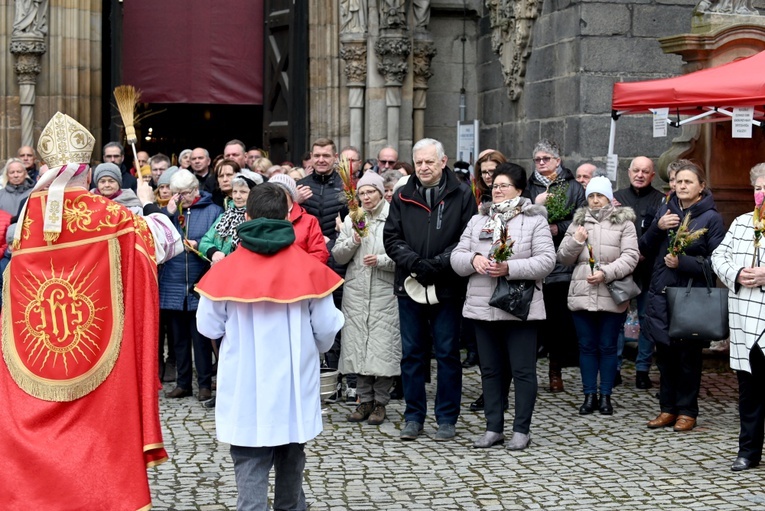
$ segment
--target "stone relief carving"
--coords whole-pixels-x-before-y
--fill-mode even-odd
[[[413,56],[413,63],[414,85],[414,89],[422,89],[427,88],[428,79],[434,75],[431,69],[431,63],[432,59],[437,53],[435,46],[431,41],[415,41]]]
[[[426,31],[430,20],[430,0],[412,0],[415,31]]]
[[[340,0],[340,15],[341,23],[340,34],[362,34],[366,33],[367,27],[367,0]]]
[[[407,73],[407,58],[411,51],[412,46],[410,40],[406,38],[401,38],[381,37],[375,44],[375,51],[379,59],[377,70],[384,76],[387,86],[393,85],[397,86],[401,86]]]
[[[340,54],[341,59],[345,60],[346,62],[344,71],[349,85],[364,85],[366,81],[367,69],[367,59],[366,61],[367,50],[365,42],[343,42],[341,47]]]
[[[539,15],[542,4],[541,0],[487,0],[486,5],[490,11],[490,25],[492,29],[492,50],[499,55],[505,84],[508,89],[508,95],[512,101],[518,100],[523,89],[527,60],[531,53],[532,43],[531,39],[534,22]]]
[[[379,0],[380,18],[380,28],[385,29],[405,29],[407,25],[406,10],[406,0]]]
[[[42,37],[46,36],[48,32],[47,20],[48,0],[15,0],[15,15],[12,35],[15,36],[23,34],[27,34]]]
[[[700,13],[717,13],[721,14],[752,15],[759,15],[759,12],[752,6],[752,0],[701,0],[696,6],[694,11]]]

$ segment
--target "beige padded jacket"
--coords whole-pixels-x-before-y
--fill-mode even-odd
[[[588,208],[581,208],[576,212],[572,221],[558,250],[557,260],[566,266],[576,264],[574,269],[568,295],[568,308],[573,311],[589,311],[624,312],[629,306],[629,301],[616,305],[605,284],[631,275],[638,263],[639,255],[637,235],[634,225],[635,213],[631,208],[606,206],[601,212],[599,221],[592,215]],[[591,273],[587,243],[591,244],[596,261],[605,275],[605,282],[595,286],[588,283],[586,279]],[[585,225],[589,238],[581,244],[574,237],[577,227]]]

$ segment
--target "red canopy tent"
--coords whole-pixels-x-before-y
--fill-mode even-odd
[[[622,114],[646,114],[657,108],[670,108],[670,118],[666,121],[673,126],[679,126],[684,124],[730,120],[732,115],[732,107],[755,106],[753,125],[760,126],[765,118],[765,50],[750,57],[740,59],[717,67],[705,69],[689,74],[671,78],[638,82],[620,82],[614,84],[612,102],[612,118],[609,145],[609,154],[613,153],[615,130],[615,122]],[[690,116],[681,121],[680,116]]]

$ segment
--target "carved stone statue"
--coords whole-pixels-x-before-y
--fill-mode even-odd
[[[507,88],[510,99],[517,100],[523,88],[527,60],[531,52],[531,39],[534,23],[539,14],[542,4],[541,0],[487,0],[486,4],[490,11],[490,22],[492,30],[492,49],[499,55],[505,84]]]
[[[393,29],[406,28],[407,23],[406,14],[406,0],[379,0],[380,12],[380,27],[384,29]]]
[[[412,0],[415,30],[426,31],[430,20],[430,0]]]
[[[12,36],[27,34],[42,37],[48,34],[47,18],[48,4],[48,0],[15,0],[15,15]]]
[[[701,0],[696,6],[694,11],[700,13],[708,13],[731,14],[748,16],[751,15],[759,15],[759,12],[752,6],[752,0]]]
[[[366,32],[367,28],[367,23],[366,19],[367,11],[367,0],[341,0],[340,3],[341,34],[348,33],[355,33],[362,34]]]

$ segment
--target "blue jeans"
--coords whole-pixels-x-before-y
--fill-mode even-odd
[[[596,394],[598,386],[598,373],[600,373],[600,395],[611,395],[617,368],[617,337],[626,317],[626,313],[575,311],[572,314],[579,341],[580,359],[580,369],[582,378],[584,394]]]
[[[455,424],[459,415],[462,386],[462,370],[459,352],[461,309],[462,303],[453,299],[434,305],[419,304],[408,297],[398,297],[402,346],[401,372],[406,406],[404,415],[405,421],[424,423],[427,412],[427,403],[425,387],[425,379],[430,370],[430,356],[428,338],[428,332],[432,334],[434,352],[437,362],[437,389],[435,403],[435,415],[438,424]]]
[[[249,447],[232,445],[230,451],[234,463],[236,484],[238,493],[237,511],[268,511],[268,480],[271,467],[275,468],[275,482],[273,510],[302,511],[307,510],[302,484],[305,461],[304,444],[291,443],[285,445],[270,447]]]
[[[637,371],[649,372],[651,367],[654,349],[654,343],[644,335],[645,328],[644,322],[648,291],[646,288],[636,299],[637,303],[638,318],[641,329],[638,338],[638,350],[635,364]],[[622,355],[625,344],[624,330],[622,325],[618,339],[618,346],[617,350],[618,360],[617,370],[621,369],[623,356]]]

